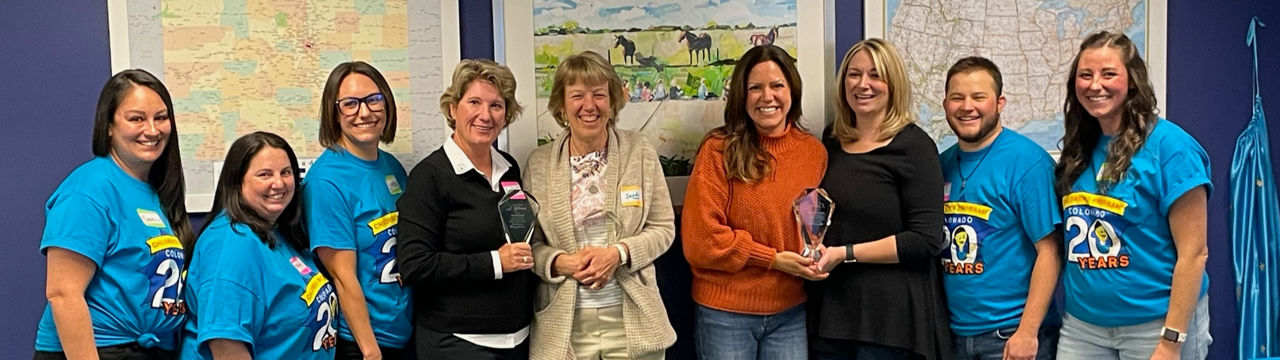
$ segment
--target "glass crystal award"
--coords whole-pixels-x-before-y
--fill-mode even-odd
[[[535,199],[525,191],[512,189],[498,203],[498,209],[503,226],[504,233],[508,243],[517,242],[528,242],[533,234],[539,206]]]
[[[803,249],[802,256],[809,257],[816,261],[822,257],[818,247],[821,243],[830,224],[830,220],[835,207],[834,203],[825,190],[818,188],[811,188],[804,191],[793,203],[793,209],[802,241]]]

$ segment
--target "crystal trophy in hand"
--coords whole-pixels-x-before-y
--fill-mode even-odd
[[[802,256],[809,257],[816,261],[822,257],[818,247],[823,242],[823,238],[829,227],[831,217],[835,207],[834,203],[825,190],[818,188],[811,188],[804,191],[793,203],[793,209],[803,245]]]
[[[518,242],[528,242],[532,236],[539,208],[537,201],[529,194],[522,190],[513,189],[505,194],[497,204],[507,243]]]

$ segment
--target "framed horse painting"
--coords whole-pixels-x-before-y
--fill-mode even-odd
[[[554,140],[562,131],[546,107],[557,65],[563,59],[583,51],[593,51],[607,58],[623,81],[628,102],[616,119],[618,128],[641,130],[657,148],[675,205],[683,200],[684,186],[700,141],[710,129],[723,125],[724,97],[736,60],[752,46],[777,45],[797,58],[805,93],[802,103],[804,125],[818,136],[828,115],[825,103],[834,87],[833,37],[832,0],[759,2],[751,0],[725,0],[696,3],[672,0],[495,0],[495,54],[518,76],[518,100],[532,110],[510,126],[507,149],[519,160],[537,146]]]

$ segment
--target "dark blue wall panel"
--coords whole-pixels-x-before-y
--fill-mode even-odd
[[[0,91],[0,121],[4,127],[5,140],[0,142],[0,167],[3,179],[0,194],[0,258],[0,309],[0,357],[12,359],[30,358],[33,352],[35,328],[44,306],[44,260],[38,249],[44,222],[43,203],[61,181],[74,167],[91,158],[91,131],[97,95],[110,73],[107,25],[106,0],[37,1],[36,0],[7,1],[0,16],[0,63],[7,67]]]
[[[1251,117],[1253,54],[1245,43],[1250,18],[1256,15],[1273,26],[1259,29],[1262,90],[1265,108],[1272,114],[1269,126],[1272,150],[1280,143],[1279,122],[1280,80],[1280,2],[1234,0],[1209,2],[1193,1],[1171,1],[1169,5],[1168,88],[1166,109],[1171,120],[1179,124],[1200,142],[1211,157],[1213,190],[1209,202],[1209,262],[1207,268],[1210,278],[1211,333],[1214,339],[1210,357],[1214,359],[1237,359],[1238,320],[1228,211],[1230,199],[1229,175],[1236,139]],[[1280,155],[1273,150],[1273,167]]]

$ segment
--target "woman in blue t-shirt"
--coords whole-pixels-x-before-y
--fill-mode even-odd
[[[344,309],[336,324],[339,331],[336,359],[404,359],[408,355],[404,351],[412,332],[410,321],[410,290],[403,285],[395,262],[399,213],[394,204],[403,192],[407,175],[401,163],[390,153],[378,149],[379,143],[392,143],[396,130],[396,104],[389,85],[381,73],[369,64],[357,61],[340,64],[331,72],[322,93],[319,142],[327,148],[308,171],[302,184],[307,228],[312,249],[330,274]]]
[[[1121,33],[1098,32],[1085,39],[1071,66],[1065,105],[1065,127],[1061,158],[1056,168],[1056,190],[1062,197],[1066,261],[1064,280],[1066,312],[1057,355],[1059,359],[1175,358],[1204,359],[1210,342],[1207,297],[1208,280],[1204,268],[1207,257],[1206,238],[1207,198],[1211,190],[1208,156],[1197,141],[1175,124],[1159,117],[1146,66],[1133,42]]]
[[[274,134],[257,132],[242,137],[233,143],[224,162],[215,192],[211,220],[205,225],[197,242],[193,246],[192,262],[187,274],[189,289],[186,298],[192,313],[185,327],[181,359],[333,359],[338,333],[333,323],[337,314],[337,296],[327,278],[319,272],[308,249],[307,238],[301,226],[302,218],[295,174],[298,164],[295,154],[285,140]]]
[[[183,285],[180,273],[185,261],[183,242],[194,240],[185,208],[184,181],[172,101],[166,88],[156,77],[142,70],[125,70],[111,77],[102,90],[95,115],[92,147],[95,158],[76,168],[53,193],[45,205],[46,222],[40,248],[47,258],[46,295],[49,299],[37,331],[35,359],[93,358],[108,359],[173,359],[177,332],[187,312],[181,296]]]

